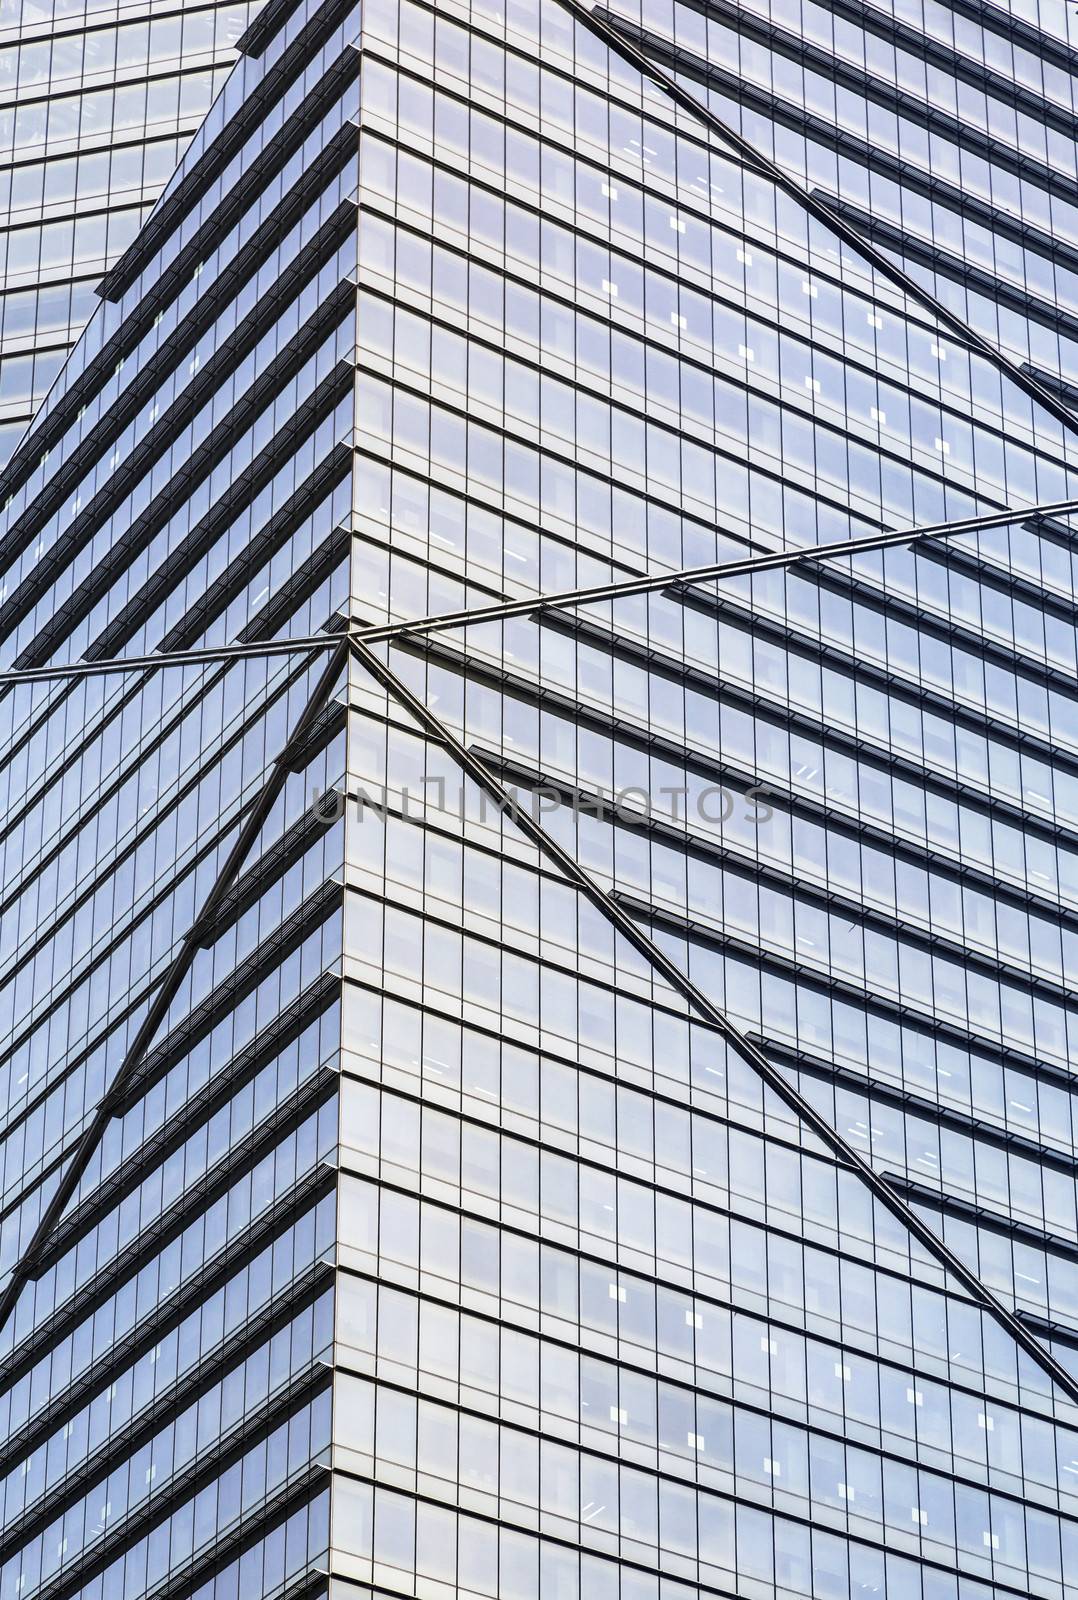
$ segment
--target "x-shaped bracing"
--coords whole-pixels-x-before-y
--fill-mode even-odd
[[[370,624],[351,619],[340,633],[9,671],[0,676],[0,685],[225,662],[249,656],[327,652],[331,655],[259,792],[246,811],[238,835],[212,887],[160,983],[122,1063],[63,1168],[60,1179],[0,1298],[0,1328],[5,1327],[83,1176],[103,1134],[185,978],[196,951],[270,813],[310,727],[339,686],[349,655],[482,790],[492,797],[570,885],[583,894],[707,1026],[716,1032],[820,1141],[842,1167],[859,1176],[874,1197],[1077,1406],[1078,1382],[1036,1335],[982,1283],[976,1272],[953,1252],[882,1174],[829,1123],[774,1064],[684,972],[645,930],[513,796],[493,771],[407,686],[375,647],[437,632],[721,580],[1018,524],[1032,518],[1078,514],[1078,499],[1012,511],[1008,510],[921,527],[910,527],[823,546],[775,552],[397,622]]]
[[[1078,515],[1078,498],[1013,510],[1007,509],[925,525],[914,525],[827,544],[770,551],[710,564],[630,577],[598,585],[514,599],[390,623],[368,624],[354,618],[349,625],[352,636],[372,644],[524,616],[539,616],[549,611],[610,601],[775,570],[788,569],[895,548],[912,548],[929,541],[1006,528],[1036,519]],[[316,636],[278,639],[189,650],[0,670],[0,686],[61,680],[86,676],[225,662],[248,657],[324,651],[333,648],[336,635],[327,633]]]

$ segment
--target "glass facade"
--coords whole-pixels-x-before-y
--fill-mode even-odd
[[[0,5],[0,296],[0,462],[7,459],[93,310],[96,284],[132,241],[236,58],[235,42],[260,7],[256,0],[183,4],[178,0],[4,0]]]
[[[1078,694],[1073,559],[1078,490],[1075,66],[1063,5],[648,0],[594,11],[568,0],[270,0],[145,224],[110,265],[97,309],[0,478],[0,1074],[0,1599],[663,1600],[1070,1600],[1078,1595],[1078,1244],[1075,957],[1078,916]],[[65,663],[141,663],[61,676]]]

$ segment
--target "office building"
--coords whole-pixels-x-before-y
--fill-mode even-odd
[[[132,241],[236,59],[235,42],[257,12],[258,4],[164,4],[150,0],[116,0],[108,6],[85,0],[5,0],[0,7],[0,216],[3,294],[0,304],[0,459],[7,459],[96,304],[95,285]]]
[[[101,281],[101,303],[0,481],[0,767],[4,789],[0,1026],[5,1118],[0,1134],[0,1600],[479,1597],[501,1600],[1065,1600],[1078,1593],[1078,1261],[1072,1085],[1078,826],[1074,548],[1074,54],[1063,6],[650,3],[593,11],[567,0],[270,0],[242,36],[240,59],[147,221]]]

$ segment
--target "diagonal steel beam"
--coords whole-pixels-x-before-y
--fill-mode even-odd
[[[763,1082],[781,1099],[844,1166],[858,1174],[873,1195],[1001,1327],[1074,1404],[1078,1405],[1078,1381],[945,1243],[888,1182],[789,1081],[676,964],[617,901],[535,820],[526,807],[519,807],[497,777],[393,671],[361,636],[351,635],[351,649],[355,658],[389,695],[399,703],[432,740],[442,746],[473,781],[511,815],[521,831],[600,912],[674,990],[754,1069]]]
[[[1055,394],[979,333],[855,229],[824,200],[815,195],[762,153],[686,88],[622,30],[580,0],[558,0],[565,10],[624,60],[667,93],[674,102],[705,125],[737,153],[745,163],[774,184],[908,296],[928,310],[966,344],[984,356],[1049,413],[1068,431],[1078,435],[1078,417]]]
[[[148,1011],[119,1068],[75,1146],[62,1177],[0,1297],[0,1330],[6,1325],[27,1282],[34,1276],[37,1260],[74,1193],[126,1087],[178,993],[204,935],[263,826],[289,774],[294,755],[331,694],[345,664],[348,652],[348,635],[332,638],[333,654],[320,675],[294,727],[276,757],[263,786],[249,808],[235,840],[211,888],[160,983]]]
[[[761,572],[791,568],[828,560],[894,548],[911,547],[928,540],[1008,527],[1034,518],[1078,514],[1078,498],[1014,510],[1008,509],[927,525],[915,525],[819,546],[776,551],[670,572],[641,575],[604,584],[490,604],[386,624],[366,624],[353,618],[352,632],[372,643],[516,617],[537,615],[552,609],[595,603]],[[238,657],[331,649],[335,636],[322,636],[176,652],[157,652],[141,657],[120,657],[0,672],[0,684],[44,681],[88,675],[228,660]]]
[[[336,641],[335,634],[289,639],[258,641],[172,652],[154,652],[147,655],[128,657],[112,657],[31,668],[0,670],[0,685],[41,682],[93,675],[115,674],[139,669],[221,663],[251,657],[322,651],[333,647]]]
[[[414,634],[427,634],[457,627],[538,614],[551,609],[593,603],[690,586],[697,583],[802,566],[830,559],[916,545],[924,541],[1007,527],[1037,516],[1059,516],[1078,513],[1078,498],[1019,510],[1006,510],[922,526],[915,525],[825,545],[769,552],[672,572],[649,574],[589,587],[469,608],[398,623],[354,626],[352,632],[372,644]]]

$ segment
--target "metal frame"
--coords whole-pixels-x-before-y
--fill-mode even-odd
[[[117,657],[23,669],[10,669],[0,673],[0,686],[49,681],[164,667],[196,666],[252,657],[283,655],[307,651],[314,652],[331,648],[336,639],[331,634],[273,641],[262,641],[168,652],[163,651],[141,656]]]
[[[562,846],[513,797],[481,758],[463,744],[427,705],[413,693],[357,632],[349,635],[350,652],[375,681],[404,708],[430,739],[443,747],[473,781],[510,815],[522,832],[600,912],[674,990],[754,1069],[761,1079],[830,1151],[840,1164],[860,1177],[873,1195],[1000,1326],[1074,1404],[1078,1405],[1078,1382],[1029,1329],[983,1285],[975,1271],[954,1254],[939,1235],[902,1198],[888,1181],[815,1109],[761,1051],[679,968],[616,900],[596,882]]]
[[[25,1286],[36,1273],[38,1260],[74,1194],[105,1129],[180,988],[209,927],[255,841],[291,771],[295,753],[322,710],[344,668],[348,652],[348,637],[339,635],[318,642],[320,648],[331,647],[333,651],[292,730],[277,755],[259,793],[248,808],[240,830],[210,890],[158,986],[150,1007],[114,1076],[64,1166],[63,1175],[0,1296],[0,1330],[8,1321]]]
[[[181,986],[188,969],[290,772],[296,749],[319,716],[350,654],[481,787],[502,805],[512,805],[511,795],[480,756],[466,748],[370,647],[380,643],[689,586],[1015,525],[1037,517],[1078,514],[1078,499],[1014,510],[1008,509],[921,527],[911,526],[822,546],[779,551],[521,599],[507,600],[395,623],[369,624],[352,617],[343,633],[0,671],[0,687],[111,674],[220,663],[251,657],[332,652],[293,730],[279,752],[212,887],[160,983],[122,1063],[67,1160],[61,1178],[0,1297],[0,1329],[8,1322],[82,1177],[106,1127]],[[605,890],[525,810],[511,808],[520,830],[598,909],[678,994],[740,1054],[844,1167],[862,1178],[873,1195],[1078,1406],[1078,1382],[901,1197],[896,1188],[838,1133],[769,1060],[683,972],[617,900]],[[579,0],[559,0],[566,11],[738,154],[747,166],[766,177],[891,282],[997,368],[1067,430],[1078,433],[1078,418],[1060,399],[936,299],[818,197],[761,154],[612,23]]]
[[[535,616],[551,610],[614,600],[773,570],[781,570],[828,560],[917,545],[925,541],[1009,527],[1039,517],[1078,515],[1078,498],[1019,509],[1007,509],[923,526],[913,525],[826,545],[776,551],[699,566],[617,580],[610,583],[488,604],[394,623],[368,624],[354,617],[349,624],[352,635],[373,643],[523,616]],[[208,648],[0,671],[0,687],[98,674],[226,661],[240,657],[331,649],[333,634]]]
[[[279,752],[212,887],[159,986],[150,1007],[115,1076],[65,1164],[62,1177],[0,1297],[0,1329],[9,1321],[25,1285],[31,1280],[107,1126],[179,989],[191,962],[290,773],[297,748],[322,711],[350,655],[485,792],[510,813],[523,834],[582,893],[685,1001],[728,1043],[845,1168],[860,1177],[872,1194],[1029,1356],[1073,1403],[1078,1406],[1078,1383],[1036,1335],[996,1297],[858,1150],[849,1144],[747,1036],[681,970],[612,894],[603,889],[512,795],[483,759],[463,744],[370,646],[374,643],[561,606],[668,588],[675,584],[796,563],[970,529],[969,521],[916,531],[905,530],[819,550],[785,552],[561,594],[380,627],[353,624],[341,635],[108,662],[75,664],[64,673],[156,667],[294,650],[333,651],[292,731]],[[1004,526],[1030,514],[1009,512],[972,520],[973,527]],[[1050,511],[1078,510],[1078,503],[1068,502]]]
[[[856,230],[827,201],[807,189],[760,152],[656,62],[606,15],[599,15],[581,0],[558,0],[568,13],[636,70],[669,95],[672,101],[700,121],[729,146],[745,164],[773,183],[910,298],[929,311],[943,326],[988,360],[1070,432],[1078,435],[1078,417],[1058,397],[969,325]]]

